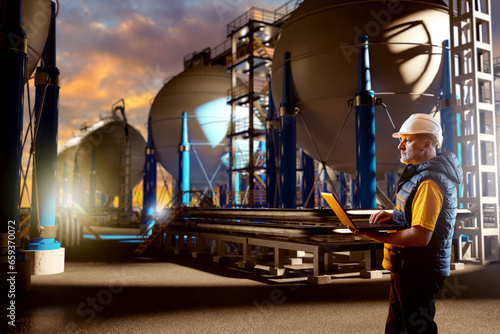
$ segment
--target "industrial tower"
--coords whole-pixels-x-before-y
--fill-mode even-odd
[[[473,212],[473,218],[462,221],[457,221],[456,230],[459,240],[458,244],[460,260],[470,260],[483,264],[499,260],[498,247],[499,228],[498,219],[498,182],[495,104],[491,25],[491,0],[456,0],[449,3],[452,64],[452,80],[454,93],[456,97],[455,114],[455,151],[461,160],[465,178],[459,199],[460,208],[469,209]]]

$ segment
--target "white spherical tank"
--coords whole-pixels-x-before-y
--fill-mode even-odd
[[[231,109],[227,102],[226,97],[231,86],[230,75],[223,68],[208,66],[200,66],[187,69],[170,80],[165,85],[156,96],[150,111],[154,143],[159,161],[167,171],[175,177],[179,175],[178,166],[179,162],[178,153],[181,136],[182,112],[187,111],[189,140],[192,151],[190,155],[190,183],[196,187],[205,187],[208,183],[196,155],[197,154],[209,179],[213,177],[213,186],[223,184],[227,179],[226,169],[221,164],[221,159],[227,146],[226,136],[228,132],[230,121]],[[213,176],[216,171],[217,175]]]
[[[92,151],[95,151],[96,185],[96,190],[112,198],[119,195],[120,187],[120,179],[122,152],[123,144],[125,136],[124,122],[116,118],[108,118],[100,121],[90,127],[86,128],[81,131],[81,136],[73,138],[62,146],[58,152],[57,171],[57,177],[59,185],[62,185],[64,181],[64,166],[66,162],[68,172],[69,184],[72,185],[72,180],[74,168],[75,152],[79,171],[84,183],[84,190],[89,191],[92,156]],[[142,180],[145,161],[145,154],[146,142],[140,133],[133,127],[128,125],[128,133],[130,149],[130,171],[129,186],[131,189]]]
[[[66,142],[58,148],[57,161],[57,171],[56,176],[58,184],[62,185],[62,183],[64,180],[64,169],[66,164],[67,171],[70,181],[74,168],[74,163],[75,153],[81,140],[81,136],[77,136],[72,138]]]
[[[313,157],[325,160],[349,110],[348,101],[353,99],[358,88],[358,76],[359,36],[368,35],[371,73],[371,85],[376,97],[381,98],[388,108],[397,129],[411,113],[430,112],[436,104],[442,81],[442,43],[449,38],[449,19],[447,5],[442,0],[392,1],[305,0],[285,24],[274,54],[272,70],[272,89],[275,103],[278,108],[281,101],[283,80],[283,56],[285,52],[291,52],[291,72],[294,88],[294,99],[301,112],[314,141],[318,148],[319,156],[302,121],[297,120],[297,144]],[[400,166],[397,140],[391,137],[393,128],[382,106],[377,106],[375,114],[377,174],[395,170]],[[334,149],[327,162],[333,169],[354,174],[356,162],[355,112],[354,107]]]

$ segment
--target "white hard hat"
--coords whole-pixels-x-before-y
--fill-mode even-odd
[[[441,147],[443,139],[442,133],[442,129],[439,122],[433,117],[427,114],[421,113],[417,113],[411,115],[402,125],[399,132],[394,133],[392,136],[395,138],[399,138],[403,135],[408,134],[425,134],[434,136],[438,142],[438,147]]]

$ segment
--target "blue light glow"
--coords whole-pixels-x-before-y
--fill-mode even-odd
[[[228,131],[230,122],[231,108],[226,102],[225,96],[224,97],[208,102],[197,107],[195,111],[196,118],[207,140],[213,148],[220,144],[225,137]]]

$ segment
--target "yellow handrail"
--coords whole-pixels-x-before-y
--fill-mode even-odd
[[[254,101],[253,103],[255,108],[258,110],[260,115],[259,119],[264,125],[265,123],[265,119],[267,118],[266,116],[263,112],[258,104]]]
[[[264,50],[265,53],[268,59],[272,59],[272,58],[265,47],[262,43],[257,37],[254,33],[253,38],[254,36],[254,41],[259,45],[262,50]]]
[[[21,221],[19,225],[20,234],[20,238],[23,238],[29,231],[29,223],[31,216],[31,214],[29,214],[26,218]],[[27,223],[28,221],[28,226],[24,229],[22,229],[22,226]]]

